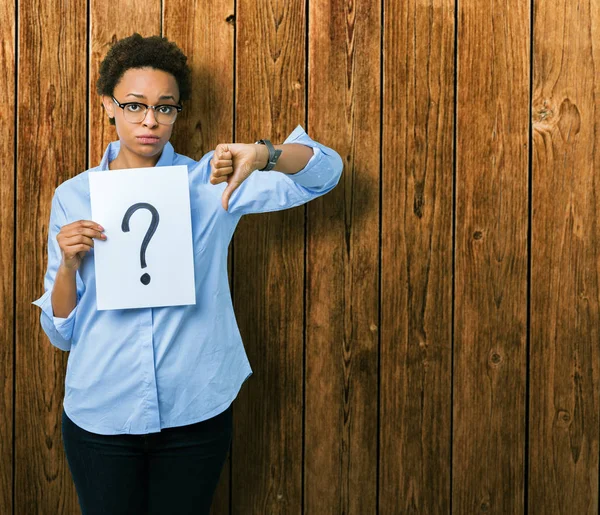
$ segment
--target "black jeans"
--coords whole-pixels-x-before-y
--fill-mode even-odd
[[[157,514],[166,515],[209,514],[213,496],[231,444],[232,432],[232,405],[228,409],[213,418],[189,425],[163,429],[159,432],[142,435],[121,434],[117,435],[102,435],[90,432],[76,425],[62,410],[62,435],[64,448],[77,493],[82,515],[150,515]]]

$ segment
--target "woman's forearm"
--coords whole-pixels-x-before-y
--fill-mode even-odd
[[[293,174],[303,169],[313,155],[313,151],[311,147],[301,144],[293,143],[288,144],[274,145],[275,150],[283,150],[273,170],[282,172],[288,174]],[[267,165],[269,155],[268,148],[264,145],[257,145],[258,157],[256,165],[256,169],[262,169]]]
[[[76,305],[77,301],[76,280],[76,269],[68,269],[61,264],[58,269],[56,275],[51,298],[54,316],[62,318],[67,318]]]

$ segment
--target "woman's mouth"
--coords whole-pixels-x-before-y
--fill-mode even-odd
[[[145,135],[143,136],[137,136],[136,138],[139,143],[144,144],[155,144],[159,142],[160,140],[157,136]]]

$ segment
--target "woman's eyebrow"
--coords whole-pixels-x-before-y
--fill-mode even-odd
[[[146,99],[146,97],[144,95],[135,93],[130,93],[125,96],[133,96],[142,99]],[[163,95],[159,97],[159,100],[168,99],[176,100],[175,99],[175,97],[171,95]]]

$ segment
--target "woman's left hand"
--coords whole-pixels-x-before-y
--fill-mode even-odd
[[[234,190],[238,188],[243,181],[255,170],[265,166],[258,163],[260,156],[258,150],[264,145],[235,143],[223,143],[216,146],[215,150],[210,162],[211,168],[210,183],[215,185],[224,182],[228,184],[222,195],[222,204],[224,209],[228,210],[229,199]]]

